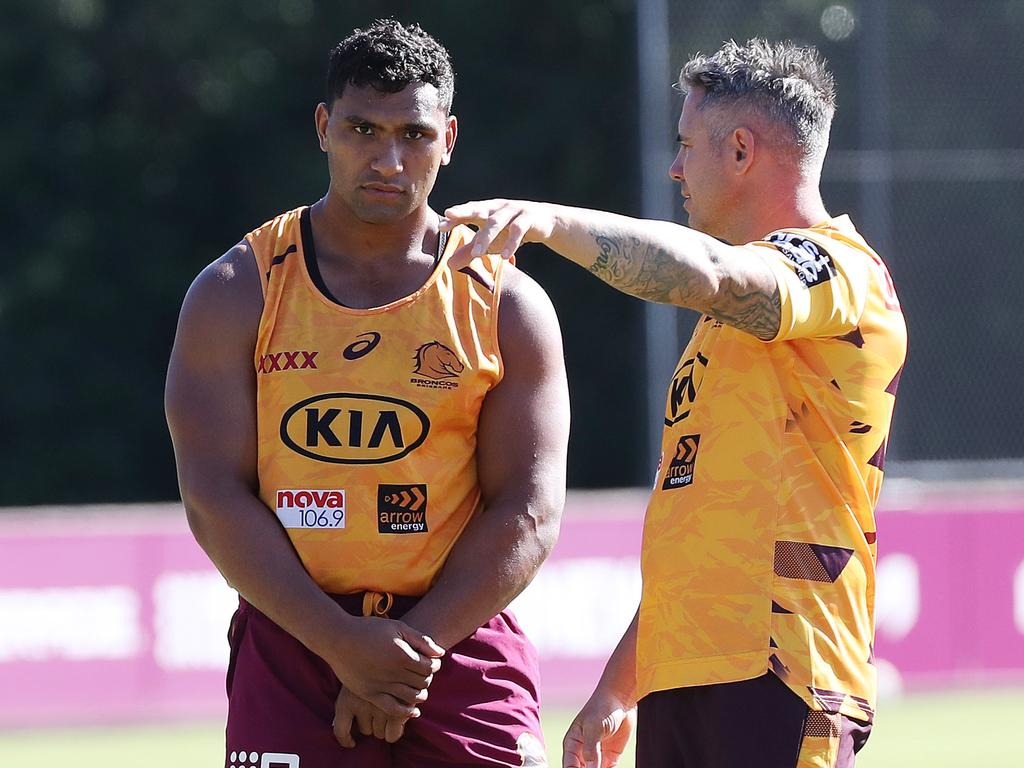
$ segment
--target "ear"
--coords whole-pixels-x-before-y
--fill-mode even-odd
[[[447,117],[445,136],[445,150],[441,160],[441,165],[449,165],[454,147],[456,142],[458,130],[457,118],[453,115]]]
[[[753,163],[755,151],[755,140],[753,132],[746,127],[738,126],[729,137],[727,143],[730,164],[737,175],[742,175],[748,172]]]
[[[330,114],[326,104],[322,102],[317,105],[314,113],[315,125],[320,147],[323,152],[327,152],[327,131]]]

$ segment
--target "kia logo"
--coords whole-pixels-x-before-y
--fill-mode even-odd
[[[283,414],[280,430],[281,441],[291,450],[310,459],[334,464],[383,464],[403,458],[421,445],[427,437],[430,425],[427,415],[414,404],[395,398],[377,395],[348,393],[329,393],[308,398],[293,405]]]

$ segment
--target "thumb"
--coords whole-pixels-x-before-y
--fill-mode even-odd
[[[464,244],[458,247],[451,255],[448,260],[448,265],[453,271],[457,271],[469,265],[473,260],[472,248],[474,240],[471,239]]]

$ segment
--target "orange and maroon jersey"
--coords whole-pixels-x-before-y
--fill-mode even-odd
[[[246,236],[258,263],[265,297],[254,360],[257,381],[258,471],[261,500],[278,516],[308,572],[325,591],[340,594],[365,590],[419,596],[428,590],[463,528],[480,504],[476,458],[477,421],[484,396],[502,377],[497,338],[497,317],[503,261],[489,255],[456,272],[448,267],[448,256],[472,234],[465,228],[454,229],[432,275],[418,291],[380,308],[347,309],[324,294],[313,250],[308,207],[278,216]]]
[[[876,554],[874,509],[879,493],[895,396],[906,353],[905,323],[886,268],[844,216],[811,228],[781,230],[745,247],[750,257],[764,259],[776,276],[781,298],[781,327],[777,338],[767,343],[706,316],[700,319],[675,373],[667,399],[661,463],[646,515],[642,557],[643,583],[638,642],[638,694],[678,687],[748,679],[772,670],[813,708],[871,720],[876,687],[872,653]]]

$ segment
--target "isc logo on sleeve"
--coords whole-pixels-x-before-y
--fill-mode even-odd
[[[276,515],[286,529],[332,529],[345,528],[345,490],[277,490]]]
[[[795,273],[802,283],[809,288],[827,281],[836,274],[836,269],[829,254],[821,246],[810,240],[794,233],[782,231],[771,234],[767,238],[794,266]]]

